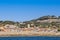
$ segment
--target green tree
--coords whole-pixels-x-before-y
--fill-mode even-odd
[[[14,24],[16,23],[12,21],[4,21],[3,23],[4,25],[9,24],[15,25]]]

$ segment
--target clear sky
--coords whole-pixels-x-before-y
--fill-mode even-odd
[[[59,16],[60,14],[60,0],[0,0],[0,20],[5,20],[18,21],[24,21],[38,18],[39,17],[46,15],[54,15]]]

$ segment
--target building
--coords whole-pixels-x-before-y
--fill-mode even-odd
[[[4,26],[4,28],[8,28],[13,29],[18,27],[14,25],[10,25],[8,24]]]

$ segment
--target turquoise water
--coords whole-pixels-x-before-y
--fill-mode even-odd
[[[42,36],[31,36],[29,37],[0,37],[0,40],[60,40],[60,37],[54,37]]]

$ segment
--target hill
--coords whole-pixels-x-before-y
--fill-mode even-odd
[[[24,23],[32,25],[30,26],[33,27],[31,26],[40,27],[45,27],[43,28],[47,27],[51,27],[60,28],[60,16],[56,17],[58,16],[51,15],[53,16],[48,15],[47,16],[43,16],[36,19],[35,19],[28,21],[22,22]]]
[[[21,28],[28,27],[28,24],[30,24],[30,27],[41,27],[45,28],[48,27],[49,29],[49,27],[53,28],[51,27],[60,28],[60,16],[56,17],[58,16],[52,15],[53,16],[47,15],[47,16],[43,16],[35,19],[33,19],[29,21],[20,22],[8,21],[0,21],[0,26],[3,26],[7,24],[14,25],[15,25]]]

